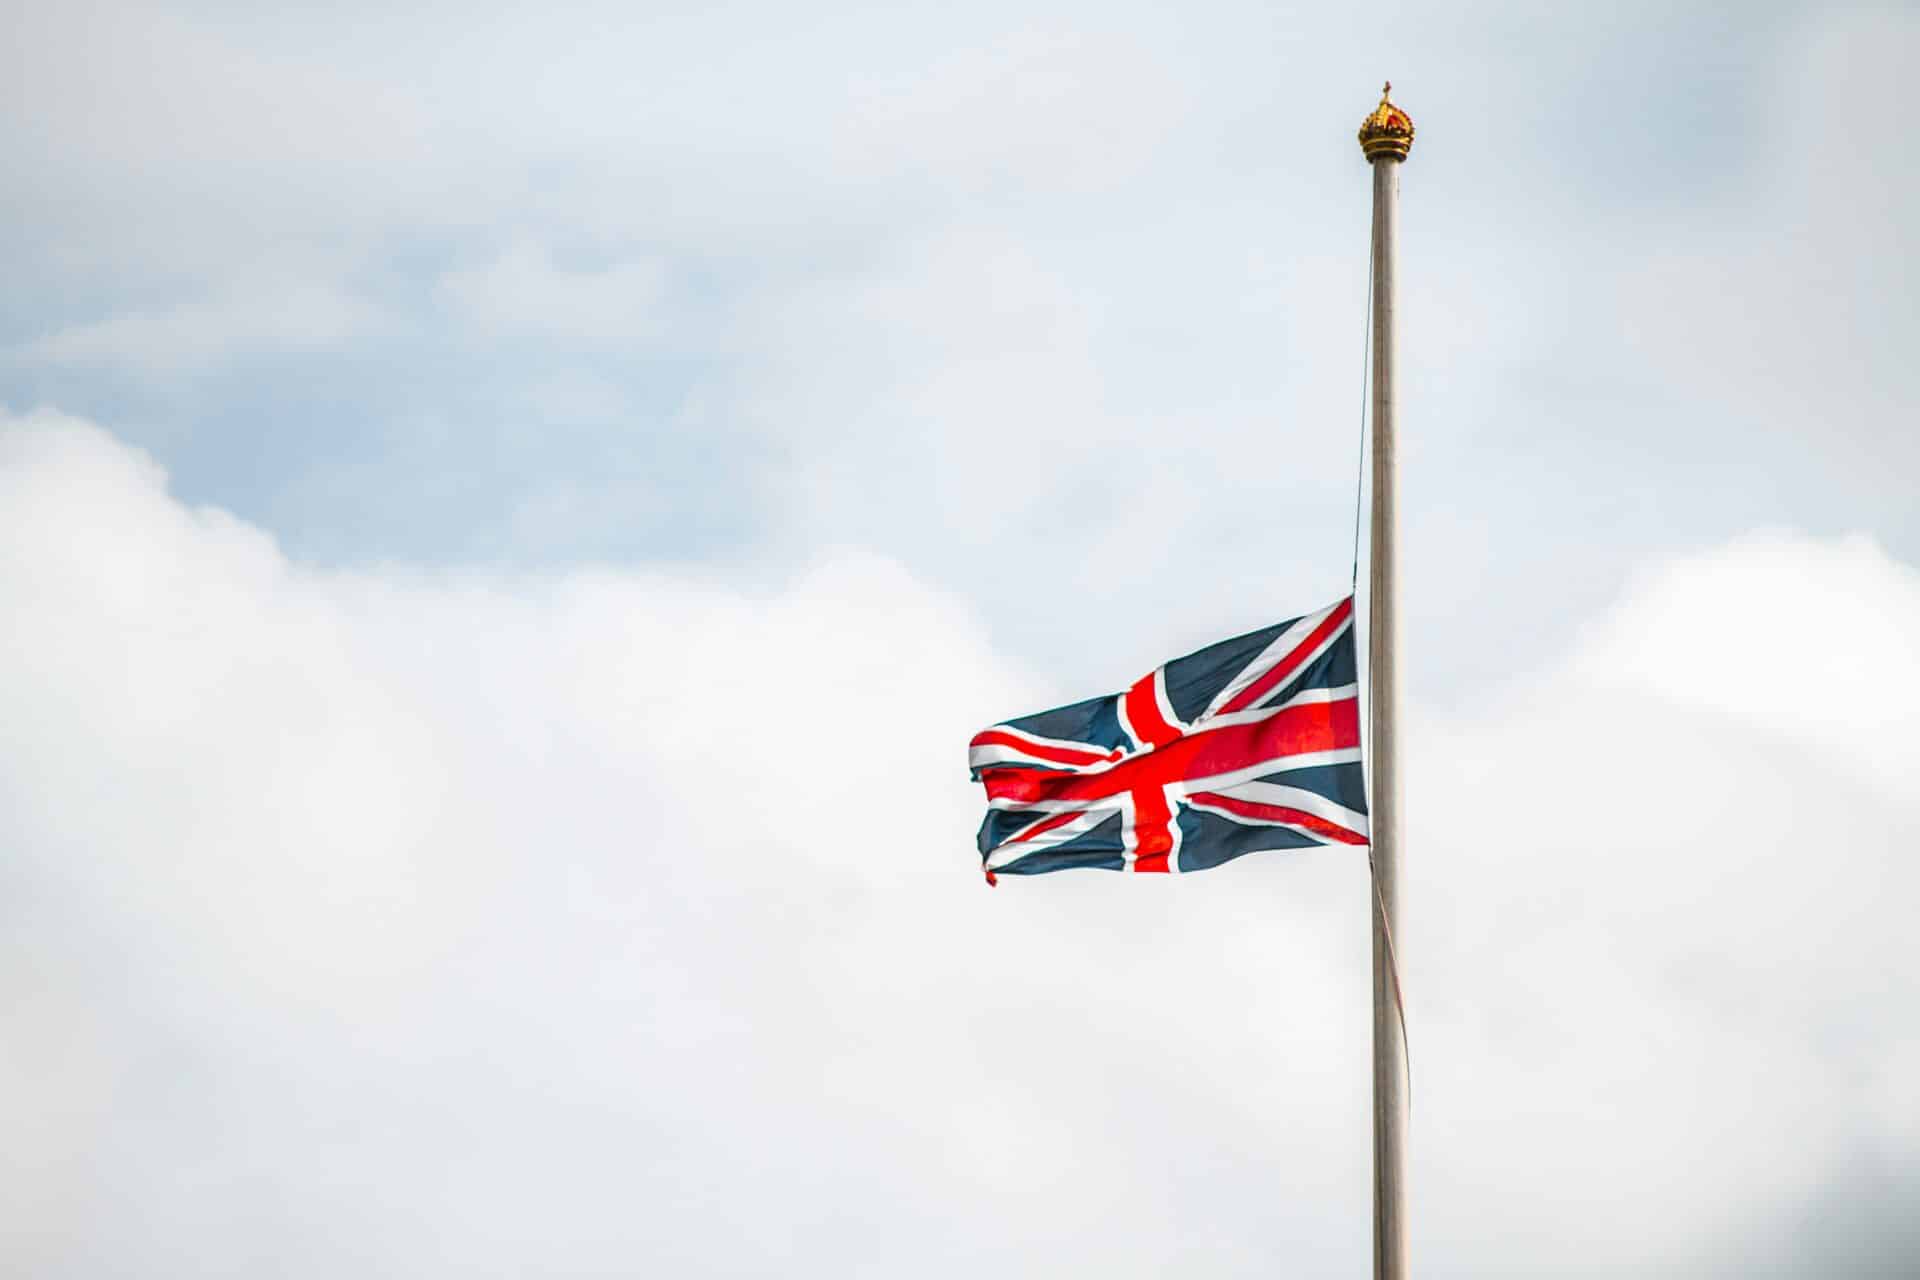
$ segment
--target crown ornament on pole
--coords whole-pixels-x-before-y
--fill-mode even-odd
[[[1381,102],[1364,120],[1358,132],[1358,140],[1369,163],[1384,159],[1402,161],[1408,157],[1416,129],[1409,115],[1390,101],[1391,83],[1387,82],[1383,87]]]

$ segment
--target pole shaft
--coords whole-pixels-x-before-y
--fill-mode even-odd
[[[1399,910],[1401,803],[1397,734],[1400,719],[1397,458],[1395,432],[1395,274],[1399,159],[1382,156],[1373,159],[1372,434],[1369,665],[1371,763],[1370,823],[1374,885],[1369,906],[1373,945],[1374,1212],[1374,1273],[1377,1280],[1404,1280],[1409,1270],[1405,1218],[1405,1142],[1408,1108],[1405,1048],[1393,966],[1405,957]]]

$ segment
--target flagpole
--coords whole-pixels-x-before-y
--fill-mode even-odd
[[[1389,101],[1390,83],[1359,131],[1359,140],[1372,169],[1372,506],[1369,579],[1370,817],[1372,880],[1374,1142],[1374,1274],[1377,1280],[1404,1280],[1408,1273],[1408,1244],[1405,1217],[1405,1146],[1409,1101],[1399,963],[1403,956],[1399,890],[1402,818],[1397,732],[1401,703],[1400,670],[1395,366],[1395,287],[1397,208],[1400,166],[1410,151],[1414,130],[1410,117]]]

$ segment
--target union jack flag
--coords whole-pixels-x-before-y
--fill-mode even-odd
[[[1352,597],[1323,610],[1219,643],[1166,663],[1121,692],[1005,722],[978,733],[969,745],[971,774],[986,788],[989,808],[977,839],[987,878],[1087,866],[1140,873],[1206,870],[1249,852],[1369,842],[1360,742]]]

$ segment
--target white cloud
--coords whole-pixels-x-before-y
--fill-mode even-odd
[[[664,264],[648,259],[620,261],[598,269],[570,268],[557,264],[544,246],[521,240],[487,263],[451,270],[438,282],[442,301],[484,332],[497,335],[536,336],[591,342],[633,342],[660,333],[660,304],[665,282]]]
[[[1741,1274],[1728,1260],[1822,1194],[1823,1183],[1860,1155],[1915,1167],[1904,1064],[1920,1041],[1906,1012],[1920,1006],[1920,970],[1902,917],[1920,882],[1909,851],[1920,836],[1908,727],[1920,720],[1920,650],[1900,641],[1920,609],[1920,582],[1864,539],[1822,541],[1776,532],[1662,564],[1594,626],[1572,661],[1508,688],[1475,711],[1425,725],[1426,759],[1416,775],[1412,963],[1425,972],[1430,1105],[1424,1164],[1441,1203],[1431,1211],[1436,1230],[1470,1234],[1492,1204],[1518,1241],[1482,1273],[1538,1274],[1551,1252],[1577,1242],[1584,1274]],[[1884,1203],[1867,1212],[1889,1230],[1899,1211]]]
[[[151,376],[191,374],[238,356],[263,351],[312,351],[333,348],[349,340],[378,332],[387,325],[379,308],[331,284],[310,282],[276,283],[268,279],[208,298],[162,306],[128,309],[23,343],[8,353],[16,363],[128,367]]]
[[[986,892],[971,865],[975,808],[958,747],[977,722],[1047,697],[994,660],[966,615],[886,562],[843,556],[760,598],[642,574],[522,582],[321,574],[288,563],[258,531],[166,499],[157,469],[97,432],[41,414],[0,434],[2,593],[26,620],[7,637],[3,808],[21,891],[8,897],[20,1026],[60,1040],[16,1069],[16,1118],[41,1117],[36,1145],[14,1148],[6,1195],[32,1199],[35,1233],[12,1246],[31,1268],[84,1272],[108,1235],[156,1269],[235,1267],[269,1242],[324,1274],[357,1257],[408,1270],[464,1269],[505,1256],[579,1271],[647,1257],[682,1275],[771,1269],[788,1254],[887,1270],[935,1238],[958,1269],[1017,1250],[1063,1263],[1082,1247],[1061,1221],[1094,1221],[1114,1196],[1155,1202],[1149,1248],[1177,1250],[1165,1172],[1145,1153],[1106,1172],[1080,1169],[1078,1152],[1128,1105],[1222,1134],[1241,1034],[1183,1009],[1185,988],[1214,980],[1218,949],[1113,946],[1116,919],[1141,943],[1169,927],[1156,900],[1102,885],[1076,899]],[[1270,1010],[1254,1044],[1319,1042],[1336,1007],[1310,987],[1283,1018],[1259,975],[1325,966],[1319,928],[1273,935],[1243,929],[1227,943],[1241,1007]],[[1325,1101],[1341,1058],[1318,1049],[1262,1068],[1263,1084]],[[1142,998],[1190,1029],[1170,1055],[1136,1019]],[[1324,895],[1352,872],[1328,861],[1295,876]],[[1113,1088],[1078,1093],[1055,1076],[1113,1075]],[[1151,1145],[1150,1130],[1099,1140]]]
[[[1919,532],[1902,488],[1912,396],[1903,243],[1917,188],[1850,121],[1889,113],[1915,25],[1890,10],[1759,11],[1740,20],[1653,4],[1540,17],[1506,3],[1398,12],[1219,4],[1199,23],[1150,7],[1080,5],[1048,13],[993,5],[816,13],[753,4],[671,14],[608,6],[564,23],[537,9],[475,10],[453,26],[431,10],[383,14],[375,41],[353,22],[286,11],[239,22],[216,12],[24,10],[14,114],[0,144],[24,178],[14,255],[17,334],[75,307],[101,323],[47,341],[76,352],[157,350],[155,369],[200,348],[150,303],[191,279],[202,301],[245,289],[263,259],[303,257],[404,317],[440,317],[341,375],[336,400],[358,406],[325,462],[262,431],[257,384],[128,407],[194,458],[231,457],[222,433],[246,431],[264,463],[221,478],[235,506],[316,513],[287,535],[346,559],[495,544],[501,511],[538,509],[542,555],[671,544],[684,519],[622,544],[605,536],[607,510],[699,506],[758,556],[835,540],[875,546],[968,593],[1023,650],[1061,653],[1085,628],[1041,623],[1004,569],[1043,545],[1058,589],[1098,608],[1218,580],[1217,609],[1344,560],[1352,418],[1359,398],[1366,178],[1351,132],[1386,59],[1424,130],[1406,177],[1405,350],[1410,555],[1443,570],[1413,574],[1411,605],[1433,633],[1454,608],[1551,601],[1508,613],[1515,644],[1534,658],[1567,641],[1557,623],[1597,609],[1633,558],[1777,519],[1822,531],[1862,523],[1910,559]],[[587,403],[577,453],[633,460],[576,502],[504,444],[556,380],[607,381]],[[82,368],[16,367],[13,398],[113,404]],[[504,460],[495,483],[462,484],[422,522],[413,499],[448,483],[447,437]],[[350,470],[375,520],[332,523],[334,477]],[[669,360],[614,362],[604,344],[658,342]],[[1459,645],[1445,671],[1485,678],[1485,646]],[[710,433],[683,429],[687,404],[701,404]]]
[[[1902,730],[1920,716],[1920,577],[1864,535],[1815,544],[1785,531],[1760,532],[1708,552],[1678,557],[1639,577],[1625,606],[1589,634],[1577,661],[1584,676],[1598,683],[1616,682],[1650,691],[1684,705],[1703,707],[1781,741],[1810,744],[1863,780],[1901,794],[1920,772],[1920,742]]]
[[[1105,190],[1137,174],[1182,121],[1186,97],[1142,32],[1131,36],[1075,24],[981,31],[954,47],[861,84],[853,136],[873,149],[861,162],[974,194],[1020,188],[1040,179],[1053,186]]]
[[[959,747],[978,722],[1092,689],[1043,687],[996,656],[968,612],[884,559],[842,554],[757,594],[641,571],[532,576],[321,572],[289,561],[259,529],[168,497],[158,468],[96,429],[43,412],[0,426],[0,692],[0,1008],[6,1021],[0,1197],[9,1267],[34,1275],[408,1272],[1021,1275],[1338,1274],[1366,1263],[1365,893],[1360,864],[1337,853],[1255,859],[1177,884],[1089,875],[980,887],[968,847],[976,805]],[[1419,1252],[1432,1274],[1702,1274],[1729,1242],[1819,1192],[1828,1170],[1861,1148],[1915,1160],[1909,1104],[1916,973],[1903,933],[1920,812],[1905,785],[1860,763],[1920,718],[1917,657],[1850,628],[1815,634],[1773,624],[1790,607],[1920,610],[1912,573],[1865,546],[1777,535],[1669,564],[1595,628],[1583,653],[1477,708],[1417,726],[1409,905]],[[1835,731],[1770,706],[1856,661],[1874,665],[1880,703],[1836,699]]]
[[[1822,11],[1801,21],[1783,50],[1767,109],[1781,124],[1762,138],[1771,162],[1753,181],[1678,213],[1633,256],[1622,255],[1602,309],[1650,371],[1658,371],[1678,395],[1743,424],[1748,433],[1782,432],[1815,441],[1818,463],[1846,467],[1861,485],[1901,487],[1920,457],[1912,432],[1886,428],[1909,417],[1919,381],[1904,354],[1912,344],[1912,296],[1920,281],[1911,253],[1902,251],[1920,203],[1920,182],[1907,167],[1889,164],[1875,130],[1859,122],[1894,117],[1905,102],[1903,74],[1920,52],[1920,15],[1892,7],[1866,6]]]
[[[430,201],[472,196],[477,171],[448,159],[432,105],[419,97],[417,76],[398,80],[370,73],[381,42],[365,40],[364,27],[335,19],[325,35],[351,40],[362,59],[356,67],[325,55],[319,32],[279,39],[255,23],[157,5],[80,0],[12,10],[0,64],[0,102],[10,126],[0,140],[10,160],[36,173],[37,181],[20,189],[34,256],[19,265],[37,274],[52,261],[62,278],[95,289],[118,284],[137,296],[185,278],[212,281],[215,289],[247,276],[262,257],[309,253],[336,257],[342,245],[367,245],[369,228],[389,228]]]

